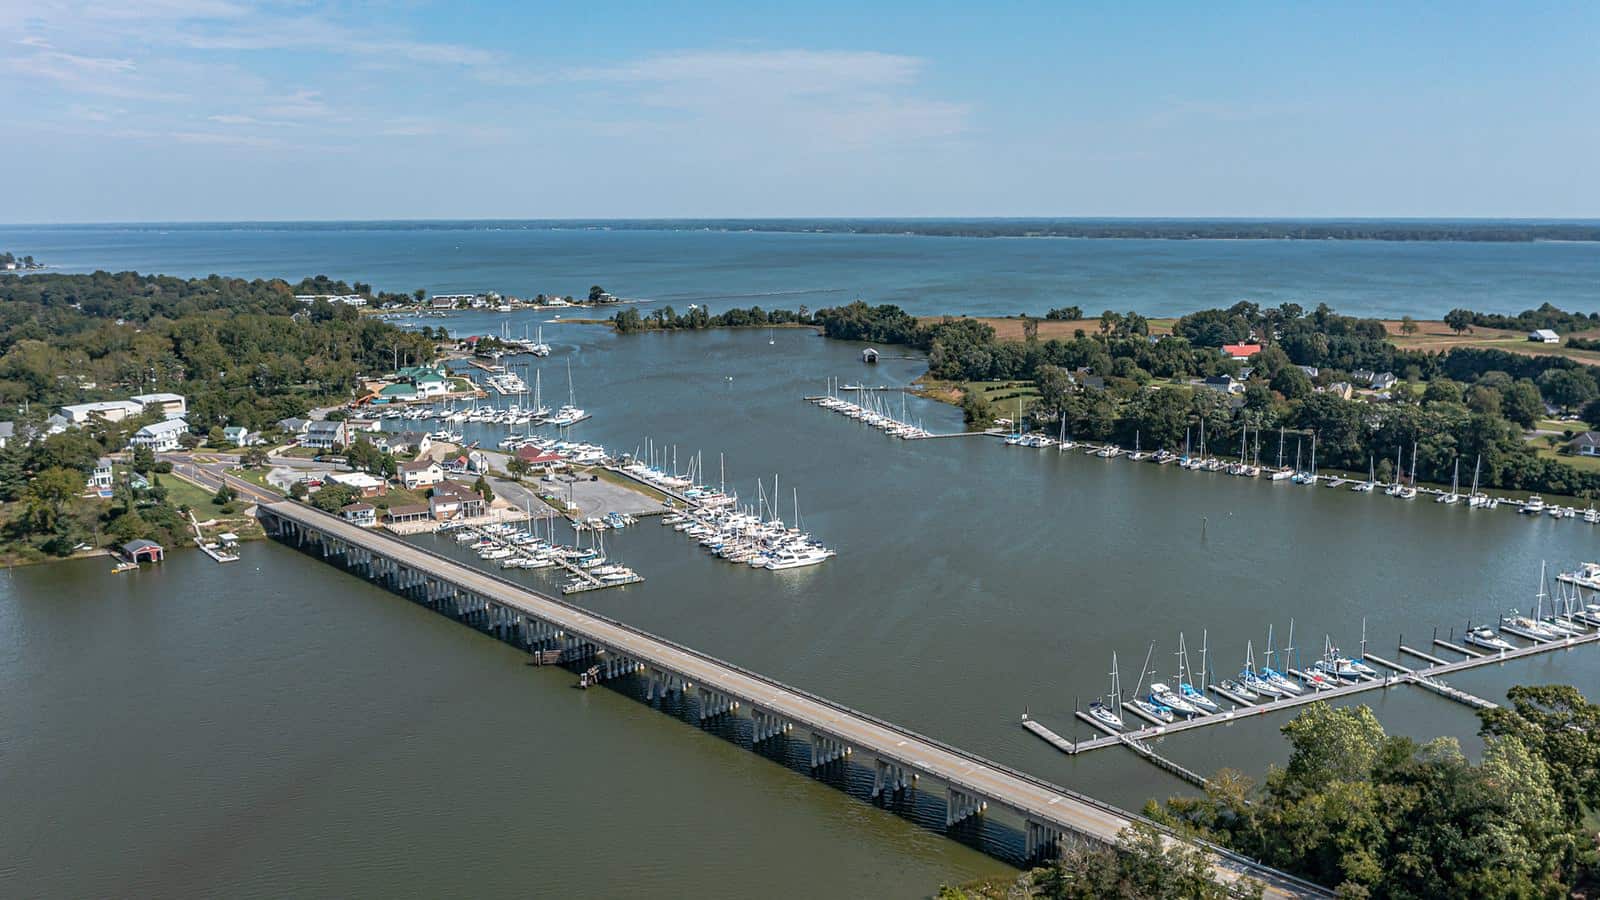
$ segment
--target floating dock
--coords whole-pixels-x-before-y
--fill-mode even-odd
[[[1600,631],[1450,662],[1404,647],[1405,652],[1437,662],[1424,669],[1412,669],[1370,654],[1364,655],[1364,660],[1394,670],[1395,674],[1341,684],[1330,689],[1316,690],[1309,687],[1304,694],[1254,703],[1210,685],[1211,689],[1239,704],[1237,708],[1213,714],[1196,716],[1167,723],[1124,701],[1123,710],[1151,723],[1148,727],[1118,733],[1080,711],[1076,716],[1087,721],[1105,734],[1083,741],[1073,741],[1062,737],[1031,718],[1025,718],[1024,726],[1063,752],[1074,755],[1131,741],[1142,742],[1211,725],[1236,721],[1322,701],[1339,699],[1353,695],[1403,684],[1416,684],[1434,693],[1478,709],[1495,708],[1495,703],[1449,685],[1439,679],[1446,675],[1553,651],[1600,643]]]

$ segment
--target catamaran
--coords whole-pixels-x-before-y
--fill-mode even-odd
[[[567,365],[567,371],[569,383],[569,402],[561,407],[554,415],[548,418],[548,423],[560,427],[572,425],[586,417],[585,410],[576,406],[569,358]]]

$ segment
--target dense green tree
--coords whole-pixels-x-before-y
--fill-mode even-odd
[[[311,495],[310,501],[312,505],[326,512],[335,513],[356,500],[357,496],[353,490],[343,485],[327,483]]]
[[[1587,372],[1580,369],[1559,368],[1546,371],[1538,378],[1538,388],[1545,399],[1567,411],[1584,404],[1600,395],[1600,387],[1597,387],[1596,380]]]
[[[1312,395],[1313,385],[1309,376],[1302,370],[1295,366],[1291,365],[1281,368],[1271,379],[1270,384],[1271,388],[1286,399],[1291,400],[1299,400]]]

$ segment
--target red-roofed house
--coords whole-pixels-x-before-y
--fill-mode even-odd
[[[564,460],[556,453],[530,446],[523,446],[517,450],[516,457],[530,467],[537,467],[554,468],[565,464]]]
[[[1221,347],[1221,352],[1232,359],[1242,361],[1261,352],[1262,346],[1258,344],[1226,344]]]

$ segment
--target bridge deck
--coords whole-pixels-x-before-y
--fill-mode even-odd
[[[262,504],[265,512],[426,572],[497,603],[538,618],[630,658],[680,675],[697,684],[756,706],[885,760],[898,762],[1004,806],[1022,816],[1109,843],[1140,817],[959,749],[557,599],[383,534],[356,527],[330,515],[295,502]],[[1219,869],[1265,881],[1270,895],[1305,896],[1315,887],[1229,855],[1218,856]]]

